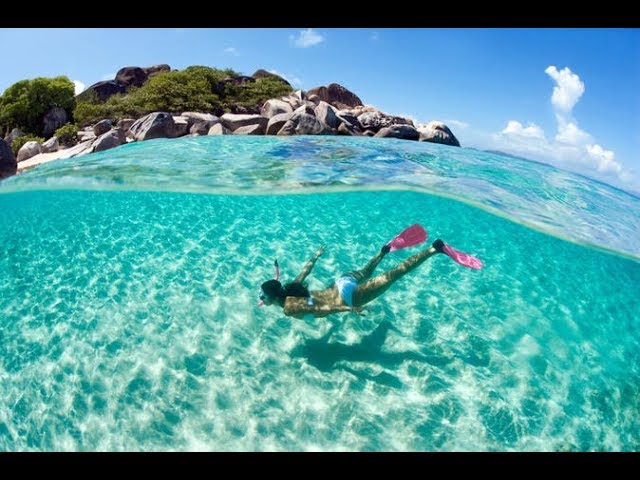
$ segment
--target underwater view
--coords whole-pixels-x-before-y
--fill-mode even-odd
[[[485,151],[420,142],[360,137],[254,137],[221,135],[135,142],[103,152],[49,162],[0,183],[0,451],[634,451],[640,449],[640,198],[608,185],[549,165]],[[341,273],[361,268],[394,236],[416,222],[429,232],[424,244],[388,253],[373,275],[386,272],[439,239],[482,260],[482,270],[463,268],[445,255],[436,255],[399,280],[358,314],[347,312],[314,319],[294,319],[275,306],[257,307],[261,284],[274,277],[274,260],[278,260],[282,282],[292,281],[322,244],[325,250],[307,279],[311,292],[329,287]]]

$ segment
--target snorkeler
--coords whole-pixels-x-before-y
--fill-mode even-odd
[[[300,318],[325,317],[333,313],[348,312],[362,313],[364,305],[370,302],[382,294],[396,281],[416,268],[429,258],[437,254],[444,253],[463,266],[475,269],[482,269],[482,261],[472,256],[458,251],[438,239],[427,249],[410,257],[396,267],[378,276],[371,278],[376,267],[389,252],[420,244],[427,240],[427,233],[421,225],[415,224],[406,229],[385,245],[381,249],[367,264],[363,269],[344,273],[329,288],[319,291],[310,292],[303,282],[309,274],[320,256],[324,253],[324,246],[320,247],[313,256],[305,265],[301,272],[293,281],[283,286],[279,280],[279,267],[276,259],[275,264],[276,273],[274,279],[264,282],[261,286],[258,305],[277,305],[283,308],[285,315]]]

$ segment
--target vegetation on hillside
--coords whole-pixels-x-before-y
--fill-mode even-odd
[[[187,111],[210,112],[230,110],[232,106],[250,107],[258,107],[268,99],[288,94],[293,89],[276,78],[263,78],[250,83],[240,84],[224,80],[240,76],[237,72],[229,69],[222,70],[201,66],[191,66],[184,70],[160,73],[152,77],[141,88],[134,88],[125,94],[117,94],[102,103],[94,96],[85,101],[79,101],[74,111],[74,119],[79,126],[87,125],[103,119],[137,118],[152,111],[164,111],[177,114]]]
[[[65,75],[52,78],[46,78],[40,77],[29,80],[22,80],[7,88],[0,98],[0,132],[2,133],[17,127],[27,134],[42,136],[43,132],[43,117],[51,108],[60,107],[71,113],[75,105],[74,90],[74,84]]]
[[[291,87],[275,77],[260,78],[255,81],[237,82],[240,74],[230,69],[218,69],[202,66],[192,66],[183,70],[159,73],[150,78],[142,87],[130,89],[127,93],[113,95],[105,102],[99,101],[95,94],[83,94],[82,100],[74,98],[74,84],[65,76],[20,81],[9,87],[0,98],[0,135],[16,127],[20,128],[25,134],[43,136],[43,117],[52,107],[61,107],[69,113],[77,126],[85,126],[103,119],[137,118],[152,111],[165,111],[175,114],[190,111],[218,113],[240,107],[251,109],[258,108],[268,99],[285,95],[292,91]]]

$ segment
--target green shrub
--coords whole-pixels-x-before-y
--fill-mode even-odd
[[[74,93],[74,85],[65,75],[52,78],[39,77],[31,80],[22,80],[7,88],[0,98],[0,131],[11,129],[15,127],[21,128],[26,134],[42,135],[43,129],[42,120],[46,112],[55,107],[60,107],[68,111],[72,111],[75,104]]]
[[[130,94],[133,104],[141,107],[147,113],[154,111],[164,111],[174,113],[180,113],[184,111],[196,111],[209,112],[220,103],[218,95],[213,91],[211,78],[196,70],[195,72],[176,71],[159,74],[151,78],[141,87]]]
[[[161,111],[177,114],[188,111],[212,112],[220,108],[229,110],[232,105],[239,105],[247,107],[261,106],[268,99],[285,95],[291,92],[292,88],[276,78],[267,77],[245,85],[236,85],[230,82],[223,85],[223,79],[239,76],[238,72],[228,69],[221,70],[202,66],[192,66],[183,70],[160,73],[152,77],[142,87],[130,89],[126,94],[115,94],[102,104],[95,95],[77,102],[74,112],[74,119],[78,125],[85,126],[104,119],[138,118],[150,112]]]
[[[72,124],[68,123],[63,126],[57,129],[54,134],[57,138],[60,145],[67,146],[73,146],[77,141],[77,136],[78,128]]]
[[[250,107],[261,106],[266,100],[286,95],[293,91],[291,87],[275,77],[266,77],[258,79],[254,82],[241,85],[228,84],[225,93],[225,107],[229,108],[232,105],[240,105],[246,107]]]
[[[16,157],[21,147],[26,143],[30,141],[36,141],[42,145],[45,141],[45,139],[41,137],[30,135],[24,135],[26,136],[21,136],[14,139],[11,145],[13,152]]]

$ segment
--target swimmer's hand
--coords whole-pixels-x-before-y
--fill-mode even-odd
[[[356,314],[361,316],[366,314],[365,307],[351,307],[351,312],[356,313]]]
[[[315,258],[317,259],[318,258],[324,253],[326,245],[324,244],[318,248],[318,249],[315,254]]]

